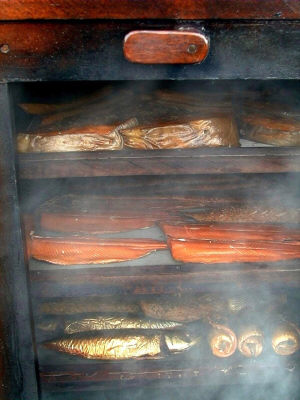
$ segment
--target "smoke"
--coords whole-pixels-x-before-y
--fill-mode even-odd
[[[149,399],[175,399],[238,400],[244,397],[251,400],[276,399],[299,399],[298,366],[299,355],[288,357],[276,356],[271,347],[271,335],[275,325],[284,320],[299,324],[299,296],[293,287],[300,284],[288,278],[297,267],[294,262],[252,264],[253,276],[235,273],[251,266],[243,264],[216,266],[183,265],[172,258],[168,250],[156,252],[140,259],[106,265],[58,266],[35,260],[29,260],[29,271],[37,274],[48,273],[49,282],[32,281],[36,335],[38,344],[51,339],[62,332],[42,332],[38,327],[40,321],[49,318],[62,324],[66,315],[44,317],[39,306],[44,302],[59,301],[74,297],[95,300],[99,296],[107,303],[110,298],[135,302],[165,293],[181,297],[209,293],[216,294],[231,299],[243,299],[247,306],[240,312],[222,321],[235,331],[248,324],[257,326],[264,332],[264,352],[256,359],[247,359],[237,352],[227,359],[219,359],[211,354],[207,338],[209,324],[203,323],[191,330],[198,329],[202,336],[201,344],[183,354],[161,360],[146,360],[111,362],[84,360],[38,347],[39,364],[42,374],[54,370],[74,368],[82,376],[108,369],[119,374],[119,380],[108,382],[81,382],[61,384],[56,382],[42,386],[43,399]],[[249,207],[299,209],[299,174],[254,174],[149,176],[145,170],[145,176],[93,178],[75,178],[20,181],[19,186],[23,213],[36,215],[37,222],[44,203],[56,197],[69,196],[80,196],[80,208],[86,213],[100,211],[107,215],[130,211],[140,214],[157,212],[164,199],[198,199],[198,207],[182,206],[175,210],[180,220],[189,209],[204,209],[219,208],[218,197],[223,207],[230,202]],[[291,104],[295,98],[293,83],[233,82],[156,82],[124,83],[116,82],[96,87],[100,99],[91,102],[75,115],[70,114],[56,123],[57,128],[90,123],[113,124],[137,117],[142,124],[153,124],[156,119],[160,121],[195,118],[202,103],[205,113],[212,111],[233,112],[240,116],[249,103],[273,102],[279,92],[284,104],[285,114],[291,115]],[[102,238],[148,238],[164,240],[162,231],[154,224],[146,229],[97,235]],[[69,84],[63,87],[55,87],[53,99],[59,103],[80,98],[83,88],[87,96],[93,91],[91,86]],[[166,99],[170,91],[191,96],[195,102],[182,105],[174,96],[171,105]],[[113,285],[101,285],[99,277],[109,275],[108,269],[118,271],[120,282],[116,279]],[[31,101],[44,100],[41,87],[33,86]],[[46,231],[36,224],[35,233],[54,236],[63,234]],[[214,271],[217,282],[205,280],[205,271]],[[58,271],[67,276],[62,281],[50,282]],[[123,288],[121,279],[128,273],[134,277]],[[129,371],[139,371],[137,382],[128,378]],[[257,279],[259,270],[268,270],[263,282]],[[151,369],[164,375],[163,379],[154,373],[153,381],[149,378]],[[30,125],[30,129],[40,130],[41,117],[38,122]],[[86,269],[95,277],[95,282],[89,277],[84,281]],[[158,204],[149,206],[149,199],[158,197]],[[197,273],[202,274],[204,282],[193,280]],[[222,273],[230,274],[231,268],[234,279],[223,278]],[[99,204],[91,203],[91,196],[98,196]],[[83,273],[82,281],[71,281]],[[20,110],[19,131],[23,116]],[[147,273],[152,276],[152,281],[147,281]],[[58,388],[62,393],[50,393]],[[81,313],[77,318],[91,314]],[[166,283],[167,274],[171,282]],[[242,145],[251,145],[243,141]]]

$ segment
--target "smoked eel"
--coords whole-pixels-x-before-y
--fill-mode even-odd
[[[229,327],[222,325],[216,324],[212,324],[213,327],[208,337],[211,350],[213,354],[218,357],[225,358],[230,356],[236,351],[237,345],[237,339],[235,334]]]
[[[272,335],[272,346],[275,353],[282,356],[286,356],[291,355],[298,351],[300,347],[300,332],[299,328],[295,325],[290,323],[282,323],[275,328]]]
[[[263,345],[264,339],[263,334],[261,330],[255,326],[246,326],[248,327],[243,327],[240,331],[238,338],[238,348],[241,353],[245,356],[250,358],[251,357],[256,358],[262,353],[263,349]]]

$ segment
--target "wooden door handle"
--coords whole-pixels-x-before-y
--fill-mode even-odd
[[[202,62],[207,56],[209,48],[209,41],[203,34],[193,31],[171,31],[166,30],[162,31],[152,31],[132,31],[125,36],[123,49],[125,58],[129,61],[136,63],[149,64],[190,64]]]

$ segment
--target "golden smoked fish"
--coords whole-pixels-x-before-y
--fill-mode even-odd
[[[115,150],[119,150],[123,148],[123,140],[115,126],[105,126],[101,125],[97,126],[89,125],[91,126],[85,126],[56,131],[36,133],[20,133],[17,137],[17,148],[19,153],[46,152],[58,152],[81,151]]]
[[[221,358],[225,358],[230,356],[236,351],[237,345],[237,339],[235,334],[229,327],[222,325],[212,324],[213,328],[209,334],[209,342],[212,353],[216,356]]]
[[[61,265],[86,264],[101,264],[115,262],[119,262],[136,259],[147,255],[154,251],[168,248],[165,242],[152,239],[100,239],[84,237],[43,237],[31,235],[27,242],[28,256],[39,260]]]
[[[132,333],[118,333],[114,334],[110,333],[107,335],[100,333],[89,334],[73,335],[45,343],[45,347],[58,351],[90,359],[115,360],[121,360],[141,358],[162,358],[167,355],[164,352],[164,348],[167,347],[167,353],[179,353],[187,350],[194,346],[199,340],[199,338],[192,338],[186,334],[182,333],[172,333],[164,334],[160,333],[146,334],[134,332]]]
[[[238,132],[234,120],[230,117],[214,117],[181,123],[168,123],[150,127],[138,127],[131,129],[126,129],[121,132],[123,136],[125,146],[133,148],[149,150],[158,149],[168,149],[195,148],[205,146],[213,147],[220,146],[239,146]]]
[[[78,333],[82,332],[102,330],[125,329],[159,330],[171,330],[177,328],[182,327],[182,324],[177,322],[160,320],[142,319],[142,318],[123,316],[113,316],[102,315],[91,318],[85,318],[74,321],[68,321],[65,323],[64,332],[68,334]]]
[[[251,357],[255,358],[261,354],[263,350],[263,345],[264,339],[263,334],[261,330],[255,326],[249,326],[241,329],[238,338],[238,348],[241,353],[245,356],[250,358]]]
[[[55,315],[73,315],[87,313],[100,313],[133,314],[139,313],[140,309],[139,305],[132,302],[129,302],[124,299],[118,299],[106,297],[96,297],[92,296],[87,298],[74,298],[58,300],[47,302],[42,302],[39,307],[39,311],[44,314]]]
[[[284,323],[277,326],[272,335],[272,346],[275,353],[282,356],[286,356],[291,355],[298,351],[300,347],[300,332],[299,328],[295,325],[290,323]]]

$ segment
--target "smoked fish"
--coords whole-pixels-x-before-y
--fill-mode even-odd
[[[237,128],[233,118],[227,117],[215,117],[180,123],[175,122],[162,124],[159,126],[143,126],[132,129],[126,129],[121,132],[124,139],[124,143],[126,147],[148,150],[159,149],[168,149],[195,148],[205,146],[213,147],[220,146],[239,146],[239,141]]]
[[[40,153],[51,152],[88,151],[109,150],[119,150],[123,148],[123,140],[115,126],[95,126],[91,125],[89,126],[83,126],[59,131],[55,130],[50,132],[26,133],[20,133],[17,137],[17,149],[19,153],[29,153],[36,152]]]
[[[262,353],[264,340],[263,334],[261,330],[255,326],[246,326],[248,327],[243,327],[240,331],[238,338],[238,348],[241,353],[245,356],[250,358],[251,357],[256,358]]]
[[[230,356],[236,351],[237,345],[237,339],[235,334],[229,327],[222,325],[217,324],[213,324],[213,327],[208,337],[211,350],[214,355],[221,358],[225,358]]]
[[[111,330],[137,329],[144,330],[172,330],[183,326],[181,323],[177,322],[161,320],[155,320],[135,317],[123,316],[117,316],[99,315],[97,316],[84,318],[76,320],[66,321],[64,328],[64,332],[67,334],[77,333],[90,331]]]
[[[265,116],[257,115],[248,115],[243,118],[242,134],[248,139],[258,142],[275,146],[300,146],[300,121],[291,119],[291,118]]]
[[[139,305],[133,302],[130,302],[123,298],[118,298],[102,297],[90,296],[92,297],[78,298],[74,298],[57,300],[45,302],[42,302],[39,307],[39,311],[43,314],[56,315],[72,315],[90,313],[106,313],[113,314],[111,313],[122,314],[136,314],[140,312],[140,308]]]
[[[165,242],[152,239],[100,239],[84,237],[43,237],[32,235],[27,240],[27,247],[28,255],[38,260],[61,265],[86,264],[100,264],[125,261],[139,258],[147,255],[154,251],[168,248]]]
[[[140,306],[145,315],[152,318],[165,319],[180,322],[190,322],[202,319],[213,320],[217,319],[223,316],[223,314],[230,311],[228,307],[228,302],[224,299],[222,297],[204,294],[206,295],[182,296],[164,296],[141,300]]]
[[[199,263],[204,263],[208,264],[213,263],[253,262],[277,261],[300,258],[300,247],[299,243],[290,242],[285,243],[281,242],[255,241],[231,241],[193,240],[169,239],[168,244],[174,259],[182,262]]]
[[[160,225],[166,236],[176,239],[211,240],[230,240],[257,241],[288,242],[292,242],[300,244],[300,230],[296,229],[289,229],[275,225],[266,224],[242,223],[230,224],[230,223],[192,224],[185,223],[175,224],[161,223]]]
[[[166,356],[163,348],[167,348],[167,353],[179,353],[188,350],[198,343],[199,338],[192,338],[186,334],[182,333],[142,333],[136,331],[131,333],[112,333],[106,334],[98,332],[91,335],[86,333],[79,335],[73,335],[45,343],[45,346],[50,349],[90,359],[115,360],[158,358],[162,358]]]
[[[295,325],[290,323],[282,323],[275,328],[272,335],[272,346],[275,353],[282,356],[286,356],[291,355],[298,351],[300,347],[300,332],[299,328]]]
[[[187,215],[199,222],[246,223],[294,224],[300,224],[300,208],[296,208],[259,206],[243,206],[235,205],[233,206],[228,206],[220,208],[207,209],[197,213],[187,213]]]

